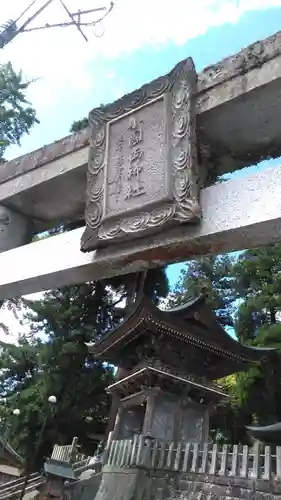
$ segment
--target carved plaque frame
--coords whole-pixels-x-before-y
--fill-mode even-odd
[[[90,251],[120,241],[137,238],[164,230],[168,225],[200,222],[201,212],[199,201],[199,170],[197,156],[196,117],[196,104],[197,76],[192,59],[189,58],[179,63],[168,75],[159,78],[110,105],[94,109],[89,116],[91,132],[89,160],[88,166],[85,215],[86,227],[82,237],[81,251]],[[163,193],[143,205],[140,196],[137,204],[118,210],[118,204],[116,213],[107,213],[107,192],[109,181],[110,166],[109,151],[112,124],[127,117],[134,125],[136,114],[150,106],[152,111],[158,102],[163,102],[164,126],[163,130],[164,154],[165,175]],[[133,152],[141,154],[140,148],[135,148]],[[119,193],[123,189],[121,180],[119,186]]]

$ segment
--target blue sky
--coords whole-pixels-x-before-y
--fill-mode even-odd
[[[73,29],[21,35],[0,53],[0,61],[11,60],[16,68],[22,68],[27,78],[38,77],[38,81],[30,87],[29,98],[38,111],[40,122],[33,130],[30,136],[24,138],[21,148],[13,147],[8,153],[9,158],[23,154],[67,135],[72,122],[87,115],[89,110],[101,104],[110,102],[150,80],[169,71],[178,61],[188,56],[193,57],[198,73],[207,65],[212,64],[250,44],[273,34],[281,28],[281,0],[199,0],[195,2],[184,0],[176,0],[166,4],[159,0],[144,0],[140,3],[133,0],[116,0],[114,10],[104,23],[105,35],[101,38],[96,38],[91,34],[88,46]],[[16,18],[19,13],[19,4],[23,10],[28,1],[11,0],[1,7],[0,24],[11,18]],[[46,11],[39,23],[61,19],[62,14],[55,2],[52,8]],[[171,284],[175,283],[182,265],[178,264],[169,268],[168,273]],[[68,5],[75,10],[78,4],[80,8],[88,8],[90,0],[68,0]],[[247,169],[247,173],[258,168],[264,168],[279,161],[265,162],[257,167]],[[237,172],[233,175],[242,175],[245,173]],[[98,4],[107,4],[106,0]]]
[[[31,135],[23,140],[21,149],[11,148],[9,157],[21,154],[58,139],[67,134],[73,121],[88,114],[90,109],[113,100],[158,76],[166,73],[180,60],[188,56],[193,57],[198,72],[204,68],[237,51],[251,43],[275,33],[280,28],[281,0],[198,0],[202,5],[201,11],[190,14],[190,23],[194,19],[193,33],[189,36],[191,29],[188,22],[189,2],[185,0],[179,0],[169,4],[171,12],[178,11],[177,16],[171,16],[171,22],[181,22],[181,8],[185,17],[184,27],[179,26],[179,31],[183,32],[178,38],[169,25],[161,25],[161,12],[159,8],[158,35],[154,41],[150,32],[156,21],[153,17],[152,5],[164,5],[157,0],[143,1],[144,20],[148,20],[148,26],[135,27],[141,31],[129,45],[133,34],[129,31],[127,38],[123,32],[132,21],[132,15],[128,9],[128,20],[119,17],[126,14],[126,6],[135,4],[134,0],[116,0],[115,9],[105,23],[106,33],[103,38],[97,39],[92,36],[88,45],[71,29],[67,30],[39,32],[21,35],[0,53],[0,61],[11,59],[15,66],[22,69],[27,77],[39,78],[31,88],[29,96],[38,111],[41,123],[34,128]],[[10,0],[4,8],[1,6],[0,23],[17,15],[21,4],[18,0]],[[202,21],[226,5],[234,7],[239,6],[240,10],[235,11],[230,9],[220,16],[222,20],[220,26],[211,26],[220,20],[212,19]],[[52,20],[61,14],[56,10],[46,11],[44,20]],[[88,0],[68,0],[69,4],[86,6]],[[116,51],[109,50],[108,45],[116,43]],[[279,7],[264,8],[268,6],[279,4]],[[133,22],[137,23],[137,11]],[[166,9],[166,18],[170,12]],[[260,8],[254,11],[255,5]],[[27,0],[21,6],[26,6]],[[115,43],[115,34],[118,38]]]

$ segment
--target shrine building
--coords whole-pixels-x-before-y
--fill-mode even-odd
[[[115,329],[104,336],[99,342],[88,345],[90,352],[99,359],[119,367],[115,382],[106,389],[112,396],[112,405],[107,432],[113,431],[113,439],[130,439],[136,434],[142,434],[164,441],[182,441],[202,443],[208,441],[210,416],[218,402],[225,398],[229,397],[216,382],[221,378],[231,374],[247,370],[251,364],[259,362],[271,355],[274,350],[265,348],[256,348],[244,345],[232,338],[223,328],[209,305],[205,294],[201,294],[198,298],[190,300],[183,305],[169,310],[161,310],[142,294],[136,302],[127,318]]]

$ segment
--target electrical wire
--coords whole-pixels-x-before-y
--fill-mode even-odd
[[[61,27],[61,28],[66,27],[73,26],[88,27],[92,26],[93,27],[101,23],[112,10],[114,6],[114,2],[110,2],[110,5],[107,11],[105,6],[104,7],[71,13],[71,22],[66,21],[59,23],[54,23],[50,24],[48,23],[44,25],[27,28],[24,29],[23,32],[29,32],[41,30],[45,29]],[[80,16],[94,12],[106,10],[105,14],[98,19],[94,21],[83,22],[79,21],[79,22],[72,18],[79,15]],[[93,31],[94,36],[99,38],[104,34],[98,35]]]
[[[18,23],[18,22],[28,11],[37,1],[38,0],[33,0],[31,3],[14,22],[17,23]]]
[[[28,11],[37,1],[38,0],[33,0],[25,10],[20,14],[18,18],[14,21],[11,20],[11,23],[10,22],[8,26],[1,32],[1,35],[4,35],[7,30],[8,30],[12,23],[13,25],[17,25],[17,24],[19,21]]]
[[[33,0],[28,6],[18,17],[15,21],[11,20],[7,24],[3,26],[4,30],[0,34],[0,38],[3,37],[4,39],[4,34],[12,30],[14,33],[8,41],[4,42],[2,47],[0,42],[0,48],[1,48],[12,40],[16,35],[20,33],[49,28],[54,27],[65,27],[74,25],[87,42],[87,38],[81,29],[81,26],[91,26],[94,28],[103,21],[112,10],[114,6],[114,2],[112,0],[108,9],[106,7],[85,11],[79,11],[75,13],[71,13],[66,6],[62,0],[59,0],[64,9],[67,13],[71,21],[67,22],[51,24],[47,24],[44,26],[40,26],[32,28],[27,28],[31,21],[35,19],[53,0],[49,0],[42,5],[32,16],[25,21],[21,27],[18,27],[17,24],[24,15],[28,12],[30,8],[34,6],[37,0]],[[80,22],[80,16],[84,14],[88,14],[99,10],[106,10],[104,15],[95,21],[85,22]],[[98,36],[93,29],[93,33],[95,37],[101,37],[104,32]],[[77,15],[79,16],[78,20],[74,19]]]
[[[112,1],[110,2],[110,6],[109,8],[105,14],[105,15],[101,17],[101,18],[96,21],[92,23],[92,26],[95,28],[96,25],[101,23],[107,16],[112,10],[114,6],[114,2]],[[96,38],[99,38],[103,36],[104,32],[100,35],[97,35],[93,29],[93,33]]]

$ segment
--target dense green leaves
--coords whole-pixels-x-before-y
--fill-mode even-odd
[[[196,294],[203,288],[209,292],[209,300],[219,319],[225,325],[232,326],[232,332],[241,342],[257,347],[270,347],[278,349],[276,354],[271,356],[270,360],[250,368],[248,372],[236,375],[230,387],[226,380],[221,381],[224,387],[231,395],[230,402],[220,404],[217,411],[212,420],[213,435],[219,434],[226,440],[247,442],[245,425],[257,423],[262,425],[281,421],[281,372],[281,324],[280,320],[281,300],[281,245],[276,244],[243,252],[238,258],[229,255],[201,258],[187,265],[180,278],[172,294],[171,302],[176,304],[185,300],[188,296]]]
[[[97,284],[89,284],[78,287],[71,287],[46,293],[42,300],[28,302],[29,310],[26,316],[30,319],[31,333],[28,339],[22,338],[17,346],[6,346],[3,350],[1,358],[2,378],[2,395],[6,395],[10,406],[19,408],[21,412],[14,427],[15,444],[27,461],[27,466],[33,468],[34,442],[38,444],[38,460],[49,454],[54,443],[70,443],[74,435],[79,436],[81,443],[89,454],[95,445],[87,438],[88,433],[102,433],[104,429],[109,409],[109,402],[104,389],[112,380],[112,370],[93,359],[89,355],[86,343],[100,335],[103,328],[107,329],[107,316],[102,317],[101,313],[103,302],[105,312],[109,306],[110,299],[105,300],[105,291],[100,292]],[[57,397],[57,403],[52,409],[46,400],[53,394]],[[42,442],[37,442],[43,426],[45,426]],[[89,416],[94,416],[88,424]]]
[[[170,304],[178,305],[186,301],[191,296],[196,296],[204,289],[208,291],[208,299],[213,308],[216,312],[221,322],[227,325],[233,325],[233,320],[231,316],[232,306],[237,296],[233,283],[233,267],[235,259],[227,254],[220,256],[213,256],[203,257],[195,261],[188,263],[182,272],[179,280],[173,290],[170,299]]]
[[[236,288],[240,298],[244,301],[238,312],[236,323],[236,332],[238,337],[246,341],[255,339],[258,334],[260,327],[275,324],[278,320],[277,316],[278,312],[281,308],[281,249],[280,245],[273,244],[266,247],[246,251],[239,259],[234,269]]]
[[[135,290],[136,278],[133,274],[100,282],[95,282],[63,288],[45,293],[41,300],[24,302],[28,307],[25,317],[30,323],[31,332],[28,338],[20,337],[18,345],[4,345],[0,361],[0,395],[7,397],[7,404],[10,408],[19,407],[21,414],[14,422],[13,433],[14,439],[13,443],[26,460],[26,467],[30,469],[37,468],[45,456],[49,454],[54,443],[67,444],[71,442],[73,437],[77,436],[84,452],[93,453],[99,435],[104,433],[109,412],[110,401],[104,389],[113,381],[113,368],[105,366],[90,355],[86,343],[99,339],[121,321],[126,312],[124,305],[130,306],[133,288]],[[156,302],[169,291],[165,270],[157,269],[149,272],[144,283],[144,292]],[[47,403],[48,397],[53,394],[57,399],[57,404],[51,408]],[[34,445],[38,445],[38,455],[34,464]],[[43,427],[42,440],[40,437]]]
[[[241,302],[235,318],[235,329],[237,337],[244,342],[257,347],[269,347],[277,349],[276,356],[271,356],[270,362],[265,362],[250,370],[248,374],[240,377],[240,392],[244,407],[249,414],[254,414],[258,423],[263,424],[270,424],[281,420],[281,369],[281,326],[280,321],[281,299],[281,245],[273,244],[260,248],[246,251],[239,259],[234,269],[235,283]]]
[[[77,132],[87,127],[89,123],[87,118],[86,117],[80,120],[74,121],[70,129],[71,134],[72,133]]]
[[[29,85],[29,82],[25,82],[21,72],[17,73],[14,70],[10,62],[0,66],[0,162],[3,161],[4,153],[7,147],[12,144],[19,144],[22,136],[30,131],[34,124],[38,122],[35,110],[31,107],[26,99],[26,91]]]

